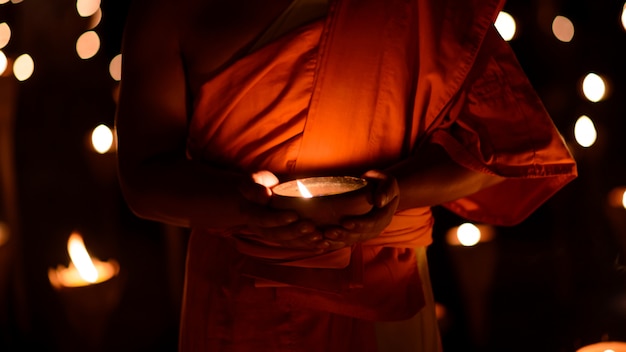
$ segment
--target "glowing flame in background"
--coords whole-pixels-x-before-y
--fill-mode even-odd
[[[98,272],[90,256],[87,251],[82,238],[78,233],[72,233],[68,241],[67,247],[71,262],[76,268],[81,278],[90,283],[95,283],[98,279]]]

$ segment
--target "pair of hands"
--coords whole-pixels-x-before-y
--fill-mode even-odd
[[[240,187],[240,191],[243,196],[242,212],[245,216],[248,230],[257,238],[274,243],[279,246],[291,249],[309,250],[318,253],[335,250],[377,237],[386,227],[390,222],[399,204],[399,189],[396,179],[390,175],[379,171],[374,170],[367,172],[362,176],[374,185],[373,210],[364,215],[343,218],[340,225],[326,228],[318,228],[310,221],[306,219],[300,219],[295,211],[271,209],[268,205],[272,194],[271,188],[279,183],[278,178],[272,173],[268,171],[261,171],[251,175],[251,180]]]

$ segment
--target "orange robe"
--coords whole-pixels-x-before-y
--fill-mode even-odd
[[[263,169],[274,171],[282,180],[309,175],[359,174],[372,168],[382,169],[418,152],[422,143],[438,143],[461,165],[477,171],[506,177],[505,182],[444,206],[471,220],[509,226],[521,221],[548,198],[576,176],[575,163],[507,44],[499,37],[492,24],[503,3],[497,0],[469,1],[419,0],[332,0],[327,18],[305,25],[233,63],[204,84],[194,100],[194,111],[189,128],[188,155],[193,159],[247,172]],[[190,237],[181,328],[181,350],[272,351],[375,351],[372,322],[408,319],[423,307],[423,293],[413,248],[430,245],[433,220],[429,207],[398,212],[383,234],[358,246],[315,257],[246,240],[239,229],[194,229]]]

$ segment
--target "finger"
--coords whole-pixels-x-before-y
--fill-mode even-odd
[[[252,174],[252,178],[255,183],[262,185],[268,188],[270,188],[278,184],[279,182],[278,178],[271,172],[267,170],[262,170]]]
[[[369,181],[374,184],[374,206],[380,208],[384,207],[399,195],[399,188],[396,179],[385,173],[375,170],[371,170],[362,175]]]
[[[271,191],[266,187],[260,184],[252,182],[245,182],[240,185],[239,190],[245,199],[251,202],[259,204],[267,204],[271,197]]]
[[[290,210],[278,210],[269,208],[265,206],[249,202],[244,211],[248,216],[248,226],[256,228],[274,228],[286,226],[296,222],[299,218],[298,214],[294,211]]]
[[[368,239],[368,235],[366,233],[349,231],[343,228],[338,227],[333,229],[327,229],[324,233],[324,237],[330,244],[329,248],[336,249],[338,246],[339,248],[359,242],[363,240]]]
[[[261,235],[266,240],[278,243],[288,243],[291,241],[299,241],[303,243],[310,243],[318,241],[322,239],[322,235],[313,224],[307,221],[298,221],[293,223],[277,227],[258,227],[257,230]]]
[[[349,217],[342,220],[340,228],[335,228],[336,237],[335,239],[348,242],[352,240],[354,235],[352,234],[357,234],[360,236],[357,241],[363,241],[374,237],[380,234],[390,223],[399,202],[398,197],[395,197],[388,205],[382,208],[374,208],[371,212],[364,216],[354,217]]]

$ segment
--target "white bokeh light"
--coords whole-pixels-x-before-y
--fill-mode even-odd
[[[457,232],[457,236],[460,243],[464,246],[473,246],[480,242],[481,236],[481,232],[478,227],[473,224],[469,223],[464,223],[458,227]]]
[[[588,73],[583,80],[582,85],[582,90],[584,95],[589,101],[594,102],[598,102],[602,100],[605,96],[606,90],[606,84],[604,79],[599,75],[595,73]]]
[[[6,56],[2,50],[0,50],[0,76],[3,75],[6,70],[8,66],[8,60]]]
[[[597,132],[594,123],[588,116],[584,115],[579,117],[576,123],[574,128],[574,132],[575,138],[578,144],[586,148],[592,146],[596,142],[597,136]]]
[[[103,124],[101,124],[94,129],[91,136],[92,145],[95,151],[101,154],[108,153],[106,152],[110,151],[113,145],[113,133],[109,127]]]
[[[516,32],[516,22],[514,18],[508,12],[501,11],[498,15],[495,22],[495,26],[497,30],[504,40],[508,41],[512,40],[515,36]]]
[[[20,81],[24,81],[30,78],[34,71],[34,62],[31,56],[27,54],[23,54],[16,58],[13,64],[13,72],[16,78]]]

